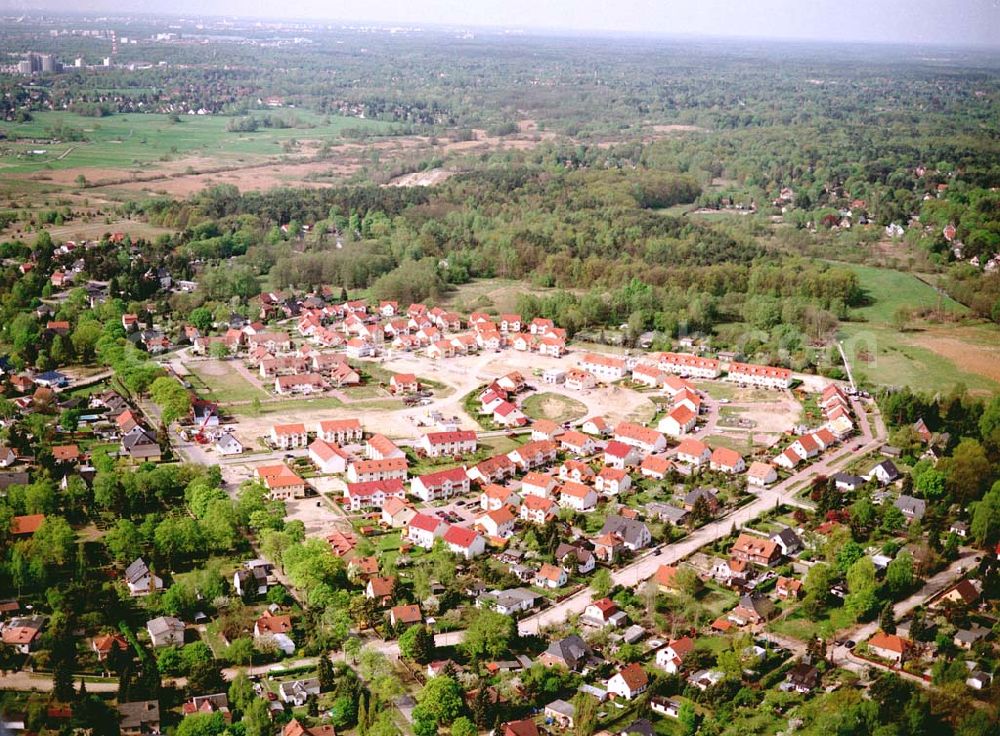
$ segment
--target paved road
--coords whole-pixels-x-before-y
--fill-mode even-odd
[[[974,559],[978,551],[970,548],[963,548],[958,558],[950,565],[929,578],[920,589],[905,599],[895,604],[894,613],[897,621],[903,620],[918,606],[923,605],[952,585],[969,569],[975,566]],[[851,670],[859,674],[872,667],[893,671],[923,685],[928,685],[923,679],[857,657],[845,646],[831,646],[829,657],[834,664]],[[879,629],[879,621],[875,620],[852,628],[842,633],[842,638],[860,642],[867,640]]]
[[[18,671],[0,675],[0,690],[19,691],[29,691],[50,692],[53,688],[52,676],[45,674],[38,674],[25,671]],[[118,691],[118,681],[87,681],[86,686],[88,692],[96,692],[113,693]],[[77,681],[76,688],[80,687]]]
[[[734,526],[740,528],[775,506],[792,502],[801,485],[817,475],[828,475],[832,470],[832,464],[848,454],[863,454],[879,447],[884,442],[885,434],[871,435],[866,419],[861,422],[863,447],[856,453],[848,447],[832,453],[774,486],[761,492],[753,502],[696,530],[682,540],[645,555],[611,574],[616,585],[635,586],[652,576],[662,564],[674,564],[702,547],[728,535]],[[582,613],[593,600],[593,594],[588,587],[554,606],[520,620],[520,630],[526,633],[538,633],[548,627],[563,623],[570,615]],[[855,405],[859,418],[866,416],[866,409],[860,403]],[[852,447],[859,443],[856,438],[848,444]],[[877,417],[875,425],[885,430]]]

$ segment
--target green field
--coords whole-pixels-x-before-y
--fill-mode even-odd
[[[843,343],[857,380],[866,380],[879,385],[907,386],[929,390],[946,390],[959,383],[976,392],[997,391],[995,352],[1000,342],[1000,331],[994,325],[963,323],[969,310],[910,274],[880,268],[852,265],[869,299],[869,304],[852,312],[854,320],[841,325],[838,337]],[[904,332],[894,324],[894,316],[901,307],[916,309],[930,308],[955,316],[956,322],[929,323],[913,320]]]
[[[225,129],[232,117],[183,115],[178,123],[161,114],[122,114],[99,118],[85,117],[69,112],[36,112],[28,123],[0,122],[0,131],[11,140],[0,148],[0,171],[5,175],[23,175],[42,171],[80,168],[123,169],[150,168],[173,158],[197,156],[216,160],[217,164],[236,163],[242,160],[283,154],[283,144],[293,139],[339,141],[344,128],[363,128],[374,134],[391,132],[391,124],[345,117],[322,116],[301,110],[254,114],[260,119],[267,113],[278,116],[294,114],[303,127],[262,128],[252,133],[229,132]],[[82,133],[86,141],[48,143],[54,129],[60,126]],[[45,153],[30,154],[32,150]]]
[[[188,379],[201,397],[224,404],[259,399],[263,401],[269,398],[267,394],[251,384],[227,362],[214,361],[206,364],[191,364],[187,366],[190,373]]]
[[[586,406],[580,402],[571,398],[548,392],[534,394],[526,399],[521,406],[525,415],[532,419],[546,419],[561,423],[583,418],[587,412]]]

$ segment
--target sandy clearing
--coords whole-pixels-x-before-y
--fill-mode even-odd
[[[442,182],[455,174],[456,172],[438,168],[426,171],[409,173],[392,179],[386,186],[395,187],[433,186]]]
[[[933,329],[915,336],[908,334],[909,342],[927,349],[950,360],[958,367],[965,371],[983,376],[1000,383],[1000,339],[992,343],[983,342],[983,334],[975,334],[960,328],[949,328],[946,335]]]

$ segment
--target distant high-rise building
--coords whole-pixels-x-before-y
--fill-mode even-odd
[[[74,61],[74,67],[78,68],[82,68],[84,65],[84,61],[82,57],[77,57]]]
[[[56,61],[54,55],[50,54],[42,54],[40,57],[40,61],[41,71],[44,73],[52,73],[56,71]]]
[[[20,74],[29,75],[32,73],[32,64],[30,59],[21,60],[18,64],[18,70]]]

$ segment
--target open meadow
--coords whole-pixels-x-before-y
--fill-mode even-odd
[[[911,274],[879,268],[852,265],[868,295],[870,304],[854,311],[855,321],[842,323],[839,336],[858,379],[862,377],[876,384],[899,386],[904,385],[927,390],[945,390],[961,382],[972,392],[983,393],[995,391],[1000,384],[1000,327],[973,319],[965,307]],[[897,313],[901,310],[931,310],[938,314],[925,319],[911,318],[905,320]]]

